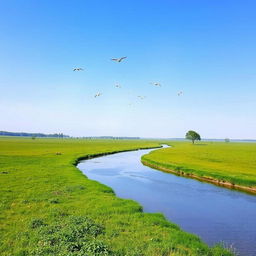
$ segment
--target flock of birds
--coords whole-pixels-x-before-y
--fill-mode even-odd
[[[123,61],[123,60],[127,58],[126,55],[125,57],[117,58],[113,58],[110,60],[118,62],[119,63]],[[161,87],[161,84],[158,82],[150,82],[150,84],[157,87]],[[84,69],[80,67],[78,68],[73,68],[73,71],[84,71]],[[95,98],[101,96],[102,94],[103,93],[99,92],[94,95]],[[140,95],[138,96],[137,97],[142,100],[146,98],[147,97],[143,96]],[[179,91],[177,94],[178,96],[182,96],[183,95],[183,91]],[[121,88],[123,87],[119,84],[116,84],[115,87],[117,88]],[[129,105],[131,105],[130,103]]]

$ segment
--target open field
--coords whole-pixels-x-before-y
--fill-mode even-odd
[[[0,142],[0,193],[1,197],[0,212],[0,254],[4,256],[11,255],[100,255],[211,255],[232,255],[218,246],[210,248],[193,235],[184,232],[176,225],[169,222],[160,214],[149,214],[143,213],[140,205],[134,201],[117,198],[111,189],[94,181],[87,179],[74,165],[79,158],[96,154],[117,151],[159,146],[157,142],[137,140],[133,141],[58,139],[47,139],[13,138],[1,137]],[[61,152],[61,155],[56,155],[56,152]]]
[[[167,171],[169,170],[181,175],[189,176],[193,178],[199,177],[197,178],[220,185],[237,188],[249,192],[256,193],[256,143],[242,143],[202,142],[193,145],[189,142],[172,141],[167,143],[173,147],[152,152],[142,157],[142,162],[147,165]]]

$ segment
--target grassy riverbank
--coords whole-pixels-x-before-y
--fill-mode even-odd
[[[1,137],[0,142],[0,195],[1,199],[0,210],[0,255],[24,256],[29,255],[43,256],[52,255],[64,256],[69,255],[86,255],[90,256],[103,255],[148,255],[232,255],[220,247],[210,248],[193,235],[181,231],[178,226],[169,222],[160,214],[149,214],[143,213],[140,205],[134,201],[117,198],[111,189],[94,181],[87,179],[74,165],[79,158],[90,155],[108,153],[119,151],[158,146],[157,142],[139,140],[133,141],[58,139],[47,139],[13,138]],[[56,155],[56,151],[62,154]]]
[[[256,143],[237,143],[207,142],[201,142],[193,145],[189,142],[172,141],[167,143],[173,147],[152,152],[142,157],[142,162],[147,165],[167,171],[169,170],[179,174],[194,178],[198,177],[200,179],[228,187],[232,187],[251,192],[256,194]]]

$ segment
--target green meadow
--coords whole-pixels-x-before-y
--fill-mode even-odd
[[[198,142],[193,145],[189,142],[172,141],[167,143],[172,146],[172,147],[154,151],[142,157],[142,161],[146,164],[150,164],[179,172],[183,172],[189,174],[193,174],[199,177],[208,177],[238,185],[254,188],[256,189],[256,143],[238,143],[232,142],[228,143],[220,142]]]
[[[43,256],[75,256],[120,255],[134,256],[167,255],[178,256],[182,255],[223,256],[233,254],[219,246],[210,248],[196,236],[183,231],[176,225],[166,220],[163,215],[143,213],[140,205],[134,201],[117,198],[111,188],[86,178],[75,166],[79,159],[99,154],[105,154],[113,152],[160,146],[157,141],[129,140],[93,140],[71,139],[40,139],[0,137],[0,256],[24,256],[28,255]],[[154,159],[168,163],[171,158],[178,165],[183,163],[182,157],[188,156],[192,149],[190,145],[176,143],[174,149],[166,149],[148,155]],[[221,145],[224,152],[233,147],[238,150],[242,145]],[[192,150],[200,150],[217,146],[210,144],[204,147],[196,146]],[[187,149],[185,156],[179,156],[179,161],[175,159],[182,148]],[[250,152],[255,146],[246,144],[245,148]],[[212,170],[216,166],[217,162],[212,161]],[[195,169],[200,164],[195,160]],[[246,171],[246,162],[241,168]]]

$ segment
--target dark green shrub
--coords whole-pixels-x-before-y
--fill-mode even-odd
[[[30,227],[33,229],[43,226],[47,225],[42,221],[44,220],[41,219],[33,219],[30,224]]]
[[[59,199],[50,199],[50,203],[53,204],[59,204],[60,203]]]
[[[75,256],[99,256],[110,255],[112,254],[110,250],[107,245],[103,242],[97,239],[97,235],[104,235],[105,233],[104,227],[96,223],[92,220],[86,217],[82,216],[74,216],[58,220],[55,226],[45,226],[37,230],[38,234],[35,236],[39,237],[37,244],[38,246],[30,254],[38,256],[42,255]],[[33,221],[33,226],[42,226],[43,222],[37,221]]]

